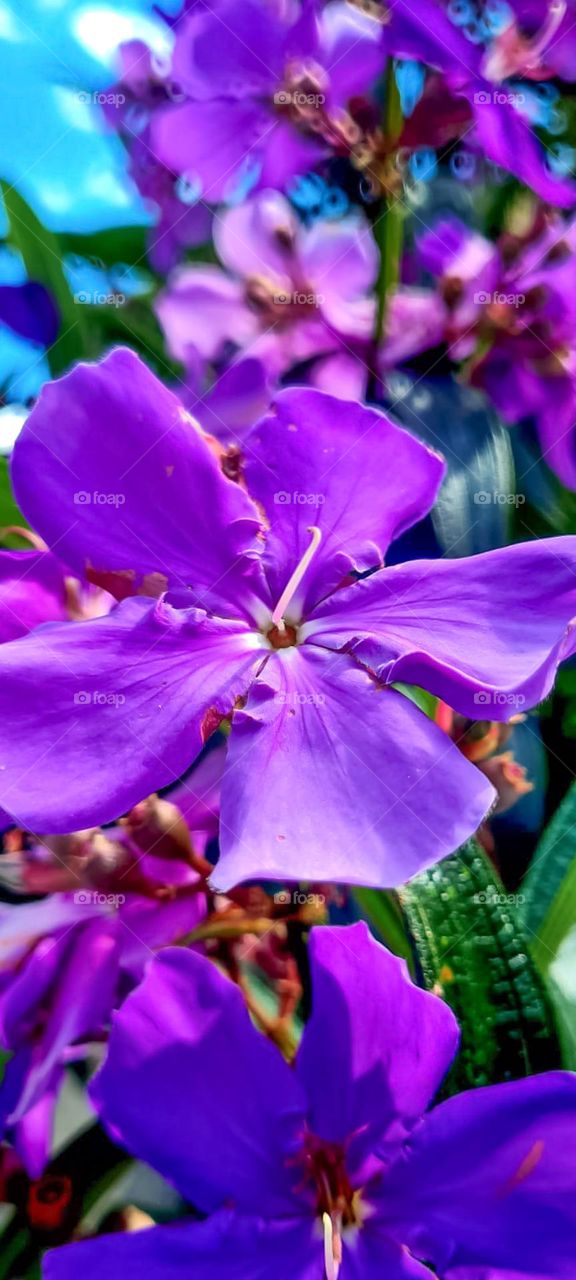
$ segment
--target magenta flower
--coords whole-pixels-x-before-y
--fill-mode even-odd
[[[259,0],[222,0],[215,8],[199,6],[178,25],[172,76],[189,100],[158,110],[152,124],[152,146],[160,161],[198,186],[204,200],[215,203],[256,186],[283,189],[289,179],[312,168],[336,146],[349,147],[351,122],[343,110],[349,98],[367,93],[383,66],[380,23],[346,2],[319,6],[312,0],[289,7],[270,6]]]
[[[119,348],[97,366],[82,365],[44,390],[16,445],[12,469],[17,498],[27,517],[79,572],[121,584],[123,593],[134,592],[103,619],[43,628],[0,648],[0,804],[28,829],[63,832],[113,820],[141,799],[182,776],[222,718],[232,717],[227,766],[222,785],[221,856],[215,880],[222,889],[254,876],[396,885],[452,850],[475,830],[493,799],[492,787],[425,715],[392,684],[401,681],[425,687],[463,714],[504,720],[547,695],[558,663],[575,649],[576,539],[568,537],[508,547],[475,558],[382,566],[389,542],[429,511],[444,473],[441,459],[377,411],[308,389],[288,388],[246,439],[244,460],[216,454],[178,401],[131,352]],[[377,570],[360,582],[353,575]]]
[[[78,833],[68,841],[46,838],[26,853],[2,855],[0,870],[14,891],[41,893],[59,883],[67,892],[51,892],[41,901],[0,905],[0,1049],[9,1053],[0,1090],[0,1138],[8,1136],[17,1149],[31,1177],[39,1176],[51,1154],[54,1112],[68,1063],[85,1057],[92,1042],[105,1039],[113,1010],[142,978],[146,964],[158,949],[186,937],[206,916],[206,893],[183,848],[164,855],[164,844],[152,821],[140,824],[147,838],[131,839],[130,827]],[[222,751],[213,749],[170,797],[168,833],[178,831],[177,814],[183,818],[196,854],[203,854],[207,841],[217,833]]]
[[[576,489],[576,311],[573,283],[576,241],[576,225],[551,221],[512,256],[510,244],[500,247],[455,219],[443,220],[420,238],[418,249],[422,267],[439,279],[438,294],[428,294],[428,306],[419,291],[400,291],[392,301],[390,312],[390,336],[383,355],[386,364],[420,351],[425,337],[424,314],[429,318],[428,346],[446,342],[454,359],[465,359],[474,354],[479,342],[488,350],[474,366],[473,381],[487,390],[505,421],[511,425],[533,416],[539,433],[543,456],[565,485]]]
[[[225,214],[214,223],[214,244],[227,273],[215,266],[201,265],[183,266],[157,300],[156,309],[172,355],[189,367],[198,352],[205,360],[218,361],[232,345],[239,351],[247,347],[275,379],[299,362],[340,352],[348,361],[357,351],[360,376],[367,377],[363,355],[374,330],[375,304],[371,294],[378,272],[378,254],[370,227],[360,213],[336,222],[317,222],[310,228],[302,227],[285,198],[268,190]]]
[[[313,1007],[293,1069],[252,1025],[239,990],[205,958],[171,949],[151,964],[143,983],[117,1016],[106,1063],[93,1085],[93,1100],[113,1138],[159,1171],[208,1218],[201,1223],[184,1222],[90,1241],[46,1254],[44,1280],[100,1280],[103,1273],[115,1280],[146,1274],[152,1280],[261,1280],[376,1280],[475,1280],[480,1277],[546,1276],[553,1280],[572,1280],[576,1232],[576,1156],[567,1136],[576,1122],[576,1078],[566,1071],[465,1092],[427,1110],[456,1052],[459,1028],[443,1001],[411,985],[404,964],[373,940],[364,923],[345,929],[314,929],[311,940]]]

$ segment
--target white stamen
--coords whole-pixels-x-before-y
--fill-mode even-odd
[[[342,1259],[342,1243],[338,1228],[338,1223],[334,1223],[332,1217],[324,1211],[322,1218],[324,1233],[324,1255],[326,1280],[338,1280],[338,1276]]]
[[[530,47],[531,58],[526,65],[531,68],[537,64],[539,55],[546,49],[556,33],[567,11],[566,0],[555,0],[551,3],[547,16],[539,33]]]
[[[310,526],[306,531],[312,535],[311,542],[289,580],[272,614],[272,622],[281,632],[285,630],[285,625],[283,616],[299,585],[320,543],[322,536],[321,530],[315,526]]]

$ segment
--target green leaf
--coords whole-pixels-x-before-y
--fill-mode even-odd
[[[414,973],[414,958],[411,943],[407,932],[406,925],[397,895],[391,892],[361,887],[353,889],[353,895],[363,915],[384,944],[397,955],[405,959],[412,973]]]
[[[576,920],[576,783],[574,783],[542,835],[522,886],[524,901],[521,914],[523,923],[531,938],[532,951],[538,965],[545,972],[553,959],[563,938]]]
[[[0,456],[0,528],[12,525],[17,525],[27,527],[27,523],[16,505],[12,492],[8,462],[6,458]],[[3,540],[3,545],[21,545],[15,535],[7,535]]]
[[[476,1086],[519,1078],[561,1066],[563,1057],[549,998],[530,956],[528,942],[519,922],[515,895],[508,894],[485,853],[472,839],[452,856],[417,877],[401,890],[400,897],[410,926],[424,985],[444,996],[458,1018],[462,1033],[461,1048],[444,1088],[449,1093]]]
[[[60,317],[60,328],[56,341],[46,353],[52,374],[56,376],[65,371],[73,362],[95,352],[91,343],[87,320],[82,306],[76,304],[70,291],[62,265],[62,251],[58,238],[43,225],[26,202],[12,186],[2,182],[2,192],[9,223],[8,241],[21,255],[30,280],[44,285],[51,295],[58,309]]]

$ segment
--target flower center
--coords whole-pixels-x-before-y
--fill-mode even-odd
[[[359,1192],[353,1189],[347,1173],[344,1148],[338,1144],[325,1142],[312,1134],[305,1134],[303,1155],[307,1178],[312,1182],[316,1196],[316,1210],[322,1222],[324,1237],[324,1259],[326,1280],[338,1280],[343,1253],[343,1228],[360,1225],[361,1217],[359,1202]]]
[[[328,79],[325,70],[313,61],[299,61],[293,60],[285,67],[284,82],[274,95],[274,104],[276,111],[289,116],[291,121],[306,132],[319,132],[323,121]]]
[[[306,531],[311,534],[311,541],[291,576],[278,601],[272,613],[272,626],[267,632],[267,637],[274,648],[284,648],[297,644],[297,628],[293,625],[286,625],[284,615],[293,599],[311,561],[315,554],[320,544],[322,536],[321,530],[316,526],[309,526]]]

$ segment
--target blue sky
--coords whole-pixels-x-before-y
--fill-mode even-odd
[[[85,0],[0,0],[0,63],[4,71],[0,79],[0,177],[14,184],[48,227],[55,231],[89,232],[110,227],[145,222],[149,219],[126,175],[124,152],[118,140],[103,130],[98,105],[80,100],[79,93],[106,89],[114,80],[114,52],[121,40],[136,36],[144,37],[161,53],[168,49],[169,29],[154,16],[152,0],[115,0],[111,3]],[[162,0],[165,12],[178,12],[182,0]]]

